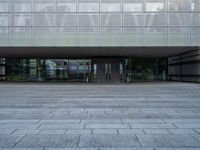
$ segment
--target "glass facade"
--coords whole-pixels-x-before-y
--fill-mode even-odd
[[[200,46],[200,0],[0,0],[0,46],[9,46],[13,47],[18,46],[83,46],[166,46]]]

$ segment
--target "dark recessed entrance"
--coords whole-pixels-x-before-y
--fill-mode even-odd
[[[99,82],[121,82],[123,77],[123,63],[121,59],[117,58],[96,58],[98,59],[93,59],[92,62],[93,65],[95,70],[94,69],[94,74],[95,76],[94,81]]]

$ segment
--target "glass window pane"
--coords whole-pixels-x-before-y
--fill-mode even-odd
[[[169,11],[174,12],[189,12],[190,10],[190,5],[191,7],[190,2],[190,0],[169,0]]]
[[[101,29],[101,33],[100,38],[101,36],[101,43],[100,41],[101,46],[121,46],[121,32],[122,28],[120,27],[102,27]]]
[[[18,12],[31,12],[31,1],[29,0],[11,0],[11,11]]]
[[[146,18],[145,16],[146,22],[145,20],[146,24],[147,25],[151,26],[156,25],[167,25],[167,14],[157,13],[150,13],[146,14]]]
[[[30,28],[26,27],[13,27],[11,28],[10,29],[10,46],[29,46],[30,44]]]
[[[54,0],[33,0],[33,11],[38,12],[53,12],[54,10]]]
[[[8,26],[8,17],[9,19],[8,15],[9,14],[0,14],[0,26]]]
[[[81,26],[98,26],[99,24],[99,19],[98,14],[80,14],[78,17],[78,25]]]
[[[101,25],[104,26],[121,26],[122,25],[122,21],[121,14],[115,13],[110,13],[108,14],[101,14]]]
[[[167,28],[165,27],[148,27],[146,28],[145,37],[145,42],[146,46],[166,46],[167,36]]]
[[[191,6],[191,10],[194,12],[199,12],[200,10],[200,0],[192,0]]]
[[[8,46],[8,27],[0,27],[0,46]]]
[[[146,28],[140,27],[124,27],[123,30],[123,46],[144,46],[144,29]]]
[[[101,6],[100,4],[101,8],[101,12],[120,12],[121,10],[121,0],[101,0]]]
[[[180,13],[170,13],[169,16],[169,25],[181,25],[179,26],[184,25],[190,25],[190,14]]]
[[[123,11],[126,12],[142,12],[143,10],[143,0],[124,0],[123,3]]]
[[[194,13],[192,14],[191,25],[198,26],[200,25],[200,14],[198,13]]]
[[[56,25],[59,26],[76,26],[76,14],[66,13],[57,13],[56,16]]]
[[[33,25],[36,26],[53,26],[53,14],[49,14],[44,13],[40,14],[33,14],[32,18],[33,16]]]
[[[79,0],[79,12],[99,12],[99,0]]]
[[[55,34],[55,46],[76,46],[76,27],[56,27]]]
[[[125,13],[124,16],[124,25],[127,26],[133,26],[144,25],[144,14],[138,13]]]
[[[13,14],[11,15],[10,24],[13,26],[30,26],[31,24],[31,18],[30,14]]]
[[[79,27],[78,30],[78,42],[79,44],[77,45],[82,46],[99,46],[99,31],[98,27]]]
[[[8,2],[10,1],[6,0],[0,0],[0,12],[8,12]]]
[[[200,27],[192,27],[191,30],[191,46],[199,46],[200,44]]]
[[[76,12],[77,8],[76,10],[76,0],[57,0],[57,9],[56,7],[57,12]]]
[[[166,7],[166,0],[146,0],[146,11],[151,12],[163,12],[167,10]]]
[[[35,46],[53,46],[53,42],[54,40],[53,36],[54,28],[50,27],[33,27],[32,30],[32,45]]]
[[[189,29],[191,28],[187,27],[169,27],[168,36],[168,46],[186,46],[190,45],[190,31]]]

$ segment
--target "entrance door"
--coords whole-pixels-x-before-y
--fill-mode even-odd
[[[118,82],[122,81],[120,79],[120,59],[112,59],[104,58],[101,58],[93,60],[93,64],[95,64],[96,68],[95,67],[96,72],[95,70],[96,75],[95,73],[95,78],[97,82]]]
[[[105,81],[111,81],[112,79],[112,64],[110,63],[106,63],[104,64],[105,66]]]

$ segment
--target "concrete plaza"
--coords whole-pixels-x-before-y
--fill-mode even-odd
[[[143,83],[121,84],[78,84],[56,83],[0,83],[0,150],[94,150],[200,150],[200,84],[186,83],[162,83]]]

